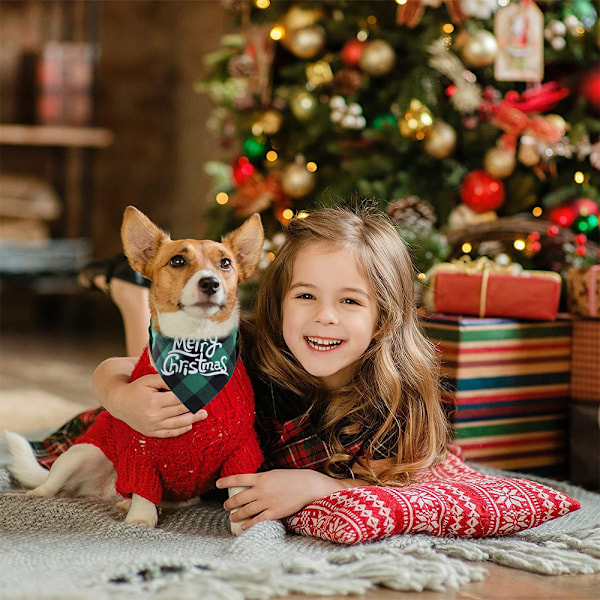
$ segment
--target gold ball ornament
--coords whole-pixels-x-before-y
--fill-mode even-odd
[[[491,65],[494,61],[498,52],[498,43],[494,35],[488,31],[483,29],[478,31],[469,38],[461,49],[461,55],[465,63],[470,67],[479,68]]]
[[[286,33],[284,39],[284,44],[287,49],[298,58],[305,59],[310,59],[319,54],[325,45],[326,35],[324,28],[318,25],[302,28]]]
[[[375,40],[366,43],[359,60],[359,65],[360,69],[372,76],[381,76],[390,72],[394,66],[396,58],[396,53],[390,44],[383,40]]]
[[[403,137],[419,140],[424,140],[433,124],[433,117],[428,107],[416,99],[412,99],[408,109],[403,115],[398,123],[399,131]]]
[[[317,106],[317,100],[315,96],[307,91],[302,90],[294,93],[289,100],[289,105],[292,112],[297,119],[303,121],[309,120],[313,115]]]
[[[536,141],[532,131],[526,128],[523,133],[519,141],[519,147],[517,157],[519,162],[526,166],[531,167],[535,166],[540,162],[541,158],[536,146]]]
[[[559,137],[561,137],[565,135],[568,128],[568,125],[564,118],[561,115],[552,113],[554,114],[548,114],[544,116],[545,121],[556,131]]]
[[[509,176],[513,173],[516,166],[516,159],[515,152],[501,148],[494,147],[488,150],[484,157],[484,169],[491,175],[499,179],[503,179]]]
[[[316,9],[307,9],[294,5],[288,10],[279,23],[285,30],[288,33],[302,28],[309,27],[317,23],[323,16],[322,10]]]
[[[314,174],[308,171],[305,164],[299,163],[293,163],[283,171],[281,179],[281,185],[283,192],[292,198],[299,198],[307,195],[314,189],[316,182],[316,178]]]
[[[457,136],[454,128],[446,122],[438,119],[432,125],[424,141],[424,149],[427,154],[437,159],[444,159],[450,156],[455,149]]]
[[[261,114],[256,123],[261,132],[267,135],[275,135],[281,128],[283,121],[283,115],[278,111],[270,108]]]

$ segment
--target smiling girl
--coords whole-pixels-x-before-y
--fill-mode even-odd
[[[245,521],[243,529],[263,520],[287,517],[320,498],[342,488],[364,485],[407,485],[415,473],[442,460],[449,434],[438,388],[438,364],[434,349],[420,329],[414,297],[414,270],[408,250],[389,219],[374,210],[319,209],[304,219],[294,219],[287,228],[287,240],[261,280],[255,315],[247,320],[243,332],[242,356],[254,386],[257,414],[256,425],[265,459],[260,473],[225,477],[217,482],[217,488],[247,487],[224,503],[233,521]],[[95,390],[103,406],[139,432],[156,431],[161,436],[176,435],[190,428],[192,422],[211,414],[192,415],[172,402],[171,394],[156,394],[164,386],[152,376],[128,383],[133,359],[110,359],[99,366],[94,376]],[[33,445],[42,456],[45,447],[60,448],[55,436],[51,443]],[[163,410],[155,409],[158,401],[169,405]]]

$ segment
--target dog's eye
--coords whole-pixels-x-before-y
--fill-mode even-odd
[[[171,258],[169,262],[170,266],[175,268],[179,268],[183,267],[187,265],[187,262],[184,256],[180,255],[176,255]]]
[[[220,262],[219,265],[222,270],[227,271],[231,270],[232,267],[231,260],[227,258],[223,258]]]

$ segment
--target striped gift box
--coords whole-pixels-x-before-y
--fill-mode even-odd
[[[555,476],[565,475],[566,469],[566,453],[567,411],[570,392],[571,324],[569,320],[547,321],[518,321],[510,319],[477,318],[435,314],[424,317],[423,324],[427,334],[441,352],[444,399],[452,409],[451,413],[455,442],[462,448],[467,460],[499,468]]]
[[[600,403],[600,320],[594,319],[574,319],[573,324],[572,355],[571,390],[571,397],[577,401]]]

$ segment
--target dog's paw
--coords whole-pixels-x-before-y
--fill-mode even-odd
[[[244,531],[242,528],[242,523],[244,522],[231,522],[230,524],[231,528],[231,532],[233,536],[238,536],[244,533]]]
[[[129,512],[129,511],[131,507],[131,499],[129,498],[123,498],[122,500],[118,501],[115,505],[116,508],[124,512]]]

